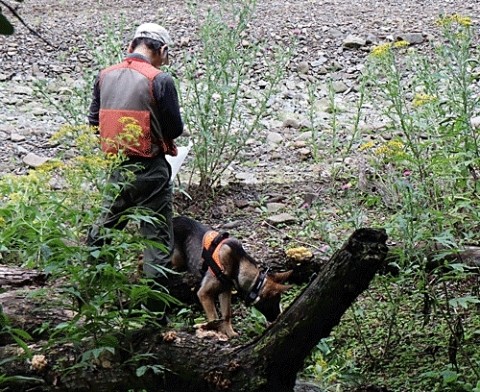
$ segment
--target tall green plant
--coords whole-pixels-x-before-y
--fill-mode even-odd
[[[183,90],[184,98],[183,104],[185,121],[193,136],[194,168],[199,174],[201,188],[208,188],[216,184],[230,165],[241,153],[245,148],[247,141],[261,125],[260,121],[265,114],[268,101],[272,96],[282,75],[288,54],[288,47],[283,47],[276,50],[266,47],[267,43],[254,42],[254,38],[248,35],[248,24],[253,14],[255,6],[255,0],[244,0],[237,4],[230,2],[222,1],[216,10],[209,9],[203,21],[197,20],[200,26],[199,30],[200,50],[194,54],[186,53],[184,60]],[[257,75],[262,79],[262,88],[256,89],[252,86],[246,91],[245,81],[254,75],[256,66],[265,69]]]
[[[367,77],[371,84],[370,98],[390,121],[390,132],[402,135],[390,141],[372,147],[371,166],[378,175],[384,188],[390,188],[396,196],[389,207],[400,209],[396,216],[398,233],[403,237],[418,241],[420,237],[438,240],[445,239],[444,244],[451,248],[454,238],[461,239],[478,224],[467,218],[479,202],[477,192],[480,163],[478,144],[478,133],[472,128],[471,120],[477,112],[478,100],[475,90],[474,57],[472,46],[473,33],[469,19],[456,15],[440,19],[444,39],[432,52],[429,58],[409,49],[405,49],[408,44],[404,42],[385,44],[374,49],[369,59]],[[405,221],[416,222],[415,227],[418,236],[402,235],[404,226],[398,224]]]
[[[480,166],[477,131],[472,126],[472,118],[478,114],[478,94],[475,71],[477,53],[474,48],[475,39],[470,19],[457,15],[441,17],[438,22],[442,34],[438,43],[428,50],[427,56],[409,48],[406,42],[387,43],[374,48],[367,63],[365,77],[369,86],[369,100],[389,121],[388,132],[396,136],[383,142],[369,142],[361,147],[369,157],[370,169],[375,178],[376,189],[382,194],[384,205],[393,213],[387,223],[391,237],[402,242],[398,260],[404,270],[395,283],[408,286],[410,281],[417,283],[413,293],[423,299],[422,305],[424,325],[444,323],[443,339],[448,347],[448,371],[453,371],[458,378],[450,380],[458,388],[462,377],[478,378],[478,355],[472,360],[470,349],[466,348],[464,329],[468,324],[472,325],[471,313],[479,299],[476,293],[467,294],[462,286],[449,295],[449,289],[457,282],[468,282],[473,277],[467,265],[446,262],[445,256],[456,254],[467,243],[479,243],[472,233],[478,232],[478,173]],[[387,342],[392,342],[401,329],[395,317],[391,317]],[[397,314],[400,303],[392,296],[388,301],[393,315]],[[452,272],[445,273],[445,267]]]
[[[35,95],[54,108],[67,124],[74,126],[85,123],[85,119],[91,101],[93,84],[96,76],[99,70],[116,63],[122,59],[125,53],[124,42],[119,38],[123,37],[128,33],[131,26],[127,25],[125,18],[122,16],[115,20],[104,19],[105,32],[101,37],[88,35],[86,41],[89,54],[80,53],[80,48],[70,48],[71,56],[91,56],[93,61],[93,65],[88,65],[81,70],[81,77],[74,81],[70,78],[64,78],[61,80],[55,80],[41,79],[35,80],[33,86]],[[52,94],[52,90],[57,90],[56,94]]]
[[[98,138],[92,127],[78,127],[65,127],[56,135],[74,157],[53,160],[24,176],[6,175],[0,179],[0,191],[5,196],[0,202],[0,239],[2,258],[12,264],[25,265],[43,270],[52,279],[62,281],[61,285],[45,306],[60,306],[71,309],[75,315],[72,319],[53,328],[52,340],[63,340],[80,345],[86,337],[93,339],[91,351],[83,352],[84,364],[87,365],[92,356],[121,348],[120,340],[130,329],[149,324],[157,325],[159,313],[142,309],[142,305],[154,301],[158,304],[179,303],[168,294],[166,288],[139,276],[139,256],[146,246],[157,246],[165,251],[161,244],[156,244],[137,235],[138,230],[130,230],[130,225],[125,231],[107,230],[102,233],[110,245],[99,248],[86,246],[84,239],[88,228],[102,211],[102,199],[115,196],[120,189],[106,181],[112,170],[118,170],[123,157],[106,156],[97,148]],[[145,221],[153,223],[157,218],[140,209],[132,209],[128,216],[133,226]],[[163,274],[170,272],[165,268],[158,267]],[[48,295],[40,290],[39,296]],[[10,332],[20,333],[17,329]]]

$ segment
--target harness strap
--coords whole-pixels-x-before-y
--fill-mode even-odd
[[[216,278],[220,280],[222,284],[227,285],[231,285],[233,284],[232,280],[227,277],[224,273],[224,268],[221,262],[219,255],[219,251],[221,243],[225,241],[230,235],[226,232],[217,232],[212,230],[205,233],[203,240],[203,244],[202,257],[204,261],[202,267],[202,269],[205,273],[209,268]]]
[[[203,240],[203,245],[202,256],[203,260],[202,269],[204,273],[209,269],[222,284],[226,286],[231,286],[239,283],[229,277],[224,273],[224,269],[219,256],[220,245],[230,236],[227,232],[217,232],[212,230],[205,233]],[[242,295],[243,299],[247,306],[254,305],[259,299],[260,292],[265,282],[268,272],[268,270],[260,272],[255,282],[250,290]]]
[[[254,304],[258,301],[261,288],[262,288],[265,281],[267,275],[267,271],[262,271],[259,275],[251,290],[245,295],[244,300],[247,306],[253,305]]]

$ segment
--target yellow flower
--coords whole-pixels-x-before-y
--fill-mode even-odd
[[[39,167],[37,169],[38,172],[43,174],[54,170],[58,168],[60,169],[64,167],[65,166],[61,161],[51,160],[46,162]]]
[[[390,52],[392,45],[391,43],[383,43],[385,44],[378,45],[373,48],[371,54],[375,57],[382,57],[388,53]]]
[[[472,21],[470,17],[464,16],[457,14],[451,14],[453,15],[448,15],[440,18],[437,20],[437,24],[444,27],[449,26],[455,23],[461,26],[468,27],[472,25]]]
[[[408,47],[410,45],[409,42],[408,42],[404,40],[401,40],[396,42],[392,45],[396,48],[401,48]]]
[[[416,107],[424,106],[425,105],[437,101],[437,97],[436,97],[432,95],[421,93],[419,93],[414,96],[412,103],[413,106]]]
[[[10,193],[9,196],[10,202],[14,203],[14,204],[18,203],[22,201],[23,197],[20,193],[16,192],[14,193]]]
[[[400,141],[396,140],[392,140],[376,148],[374,152],[376,156],[391,157],[400,157],[405,154],[404,153],[403,148],[404,150],[404,144]]]
[[[375,146],[375,142],[373,141],[369,141],[363,144],[359,147],[359,151],[363,151],[368,150]]]
[[[395,150],[401,150],[404,148],[404,144],[400,141],[396,140],[390,140],[392,141],[388,141],[387,146],[392,149]]]

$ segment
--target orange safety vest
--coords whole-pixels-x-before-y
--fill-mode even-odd
[[[122,62],[107,68],[100,73],[100,101],[99,124],[102,150],[107,153],[117,154],[120,150],[128,156],[155,157],[161,153],[177,156],[177,149],[173,141],[164,139],[157,119],[159,115],[153,92],[153,79],[162,72],[144,60],[136,58],[127,58]]]

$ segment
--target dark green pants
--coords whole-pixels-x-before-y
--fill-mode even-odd
[[[140,224],[140,233],[147,239],[163,245],[164,249],[153,247],[147,247],[144,251],[144,260],[143,269],[146,277],[153,278],[162,277],[161,273],[154,266],[168,266],[173,252],[172,203],[172,185],[170,181],[171,170],[170,166],[163,156],[150,159],[131,158],[123,166],[133,167],[134,179],[126,183],[122,182],[124,177],[121,170],[114,172],[110,178],[111,182],[121,184],[121,191],[113,201],[105,201],[104,212],[94,225],[90,228],[87,239],[87,244],[91,246],[104,246],[105,242],[101,235],[102,228],[109,228],[122,229],[128,224],[125,214],[135,207],[140,207],[148,210],[155,219],[153,223],[142,220]]]

